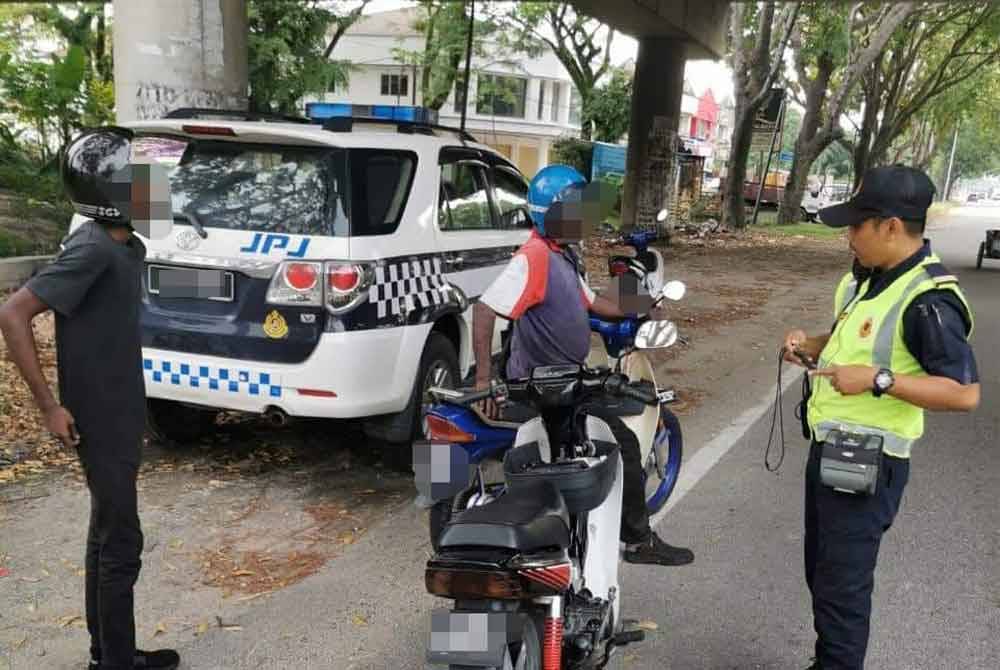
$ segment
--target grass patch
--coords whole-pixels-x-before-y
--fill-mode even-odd
[[[757,225],[748,229],[775,235],[788,236],[802,236],[820,239],[835,239],[842,236],[843,230],[827,226],[820,223],[799,222],[791,224],[779,225],[777,221],[777,210],[763,210],[758,213]]]
[[[37,244],[20,236],[4,230],[0,230],[0,258],[34,255],[38,253]]]

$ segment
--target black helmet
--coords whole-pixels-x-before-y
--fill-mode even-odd
[[[131,157],[132,131],[118,127],[108,127],[85,132],[70,142],[62,152],[61,175],[65,191],[76,211],[83,216],[115,225],[128,225],[131,197],[129,180],[121,178],[128,173]]]

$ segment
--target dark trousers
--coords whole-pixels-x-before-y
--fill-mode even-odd
[[[143,539],[138,515],[136,482],[139,463],[118,458],[112,449],[104,449],[102,444],[81,442],[79,451],[91,496],[91,511],[86,550],[86,600],[87,622],[91,638],[91,657],[101,661],[101,670],[133,670],[136,647],[133,598],[133,589],[140,570]]]
[[[620,536],[621,541],[630,544],[640,543],[648,539],[650,532],[648,512],[645,497],[645,484],[638,437],[623,422],[616,414],[600,404],[595,403],[586,405],[585,412],[590,415],[604,420],[610,427],[619,445],[623,466],[623,499],[622,522]]]
[[[874,574],[881,538],[890,527],[898,510],[909,473],[909,460],[885,456],[879,476],[880,480],[875,496],[864,496],[836,492],[820,482],[820,445],[812,443],[806,470],[805,513],[805,575],[811,594],[817,640],[815,650],[817,660],[823,670],[863,670],[869,634]]]

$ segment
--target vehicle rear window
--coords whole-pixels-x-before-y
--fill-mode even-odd
[[[249,144],[220,141],[188,142],[179,161],[170,171],[173,208],[177,216],[194,210],[204,227],[295,234],[336,236],[389,234],[395,231],[406,205],[416,166],[416,154],[400,151]]]

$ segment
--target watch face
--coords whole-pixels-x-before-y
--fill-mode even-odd
[[[887,389],[892,383],[892,377],[890,373],[884,371],[880,371],[876,376],[875,381],[876,385],[883,390]]]

